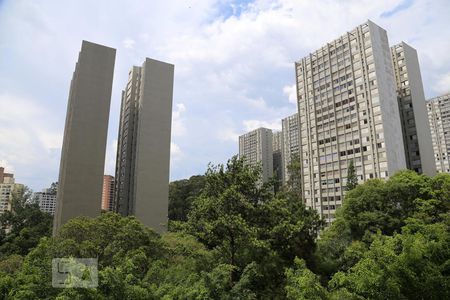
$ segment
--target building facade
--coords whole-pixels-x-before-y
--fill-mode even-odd
[[[283,183],[285,184],[289,179],[289,173],[288,168],[291,163],[292,159],[299,159],[299,120],[298,113],[295,114],[290,116],[282,119],[283,146]]]
[[[6,211],[11,211],[11,202],[13,198],[13,193],[17,191],[22,188],[23,188],[23,185],[15,183],[14,175],[11,173],[5,173],[3,167],[0,167],[0,214],[4,213]]]
[[[450,93],[430,99],[427,103],[428,114],[431,131],[432,141],[434,156],[437,172],[441,173],[445,172],[450,174]]]
[[[42,192],[38,192],[34,194],[35,199],[38,204],[41,211],[49,213],[53,215],[55,211],[56,204],[57,198],[57,191],[51,188],[46,188],[48,189],[43,189]]]
[[[104,175],[103,178],[102,200],[102,204],[101,209],[107,211],[113,211],[113,207],[114,187],[114,177],[110,175]]]
[[[172,106],[174,65],[147,58],[141,67],[132,67],[126,88],[122,93],[122,100],[117,151],[114,202],[114,210],[124,216],[135,215],[141,222],[159,232],[167,231],[168,211],[168,199]]]
[[[283,134],[280,130],[279,132],[273,132],[272,136],[273,138],[272,142],[273,156],[273,174],[276,178],[277,182],[277,186],[280,187],[282,186],[284,181],[283,176],[283,169],[284,171],[283,164]]]
[[[334,220],[336,209],[342,205],[347,174],[347,167],[350,161],[354,162],[359,181],[374,178],[385,178],[406,167],[405,154],[390,50],[386,31],[372,22],[368,21],[327,44],[296,63],[297,92],[300,128],[300,149],[302,192],[306,205],[316,209],[327,224]]]
[[[436,167],[434,159],[432,142],[424,93],[419,64],[416,50],[404,42],[391,47],[393,66],[397,89],[397,94],[403,134],[403,138],[407,168],[430,176],[436,175]]]
[[[273,177],[273,143],[272,130],[265,128],[258,128],[243,135],[239,136],[239,157],[244,158],[245,163],[255,166],[260,165],[262,168],[262,182],[266,182]]]
[[[61,158],[57,199],[53,225],[53,234],[56,235],[62,225],[71,219],[78,216],[87,216],[94,217],[100,214],[104,166],[112,84],[116,50],[105,46],[83,41],[71,83],[69,95]]]

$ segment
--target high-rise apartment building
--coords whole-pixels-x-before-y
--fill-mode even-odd
[[[272,130],[265,128],[258,128],[243,135],[239,136],[239,157],[243,157],[246,164],[253,165],[253,166],[260,165],[262,168],[262,182],[267,182],[273,175],[273,143]]]
[[[404,42],[391,47],[393,67],[396,83],[400,114],[402,126],[407,168],[430,176],[436,175],[436,168],[434,160],[432,142],[424,93],[419,64],[416,50]]]
[[[56,190],[51,188],[46,188],[48,189],[43,189],[42,192],[36,192],[34,195],[35,199],[38,204],[41,211],[49,213],[53,215],[55,211],[56,204],[57,198],[57,192]]]
[[[428,100],[427,105],[429,121],[431,130],[432,142],[436,167],[439,173],[445,172],[450,173],[450,93],[437,97]]]
[[[299,159],[299,120],[298,113],[295,114],[290,116],[282,119],[283,146],[283,179],[285,184],[289,179],[289,173],[288,168],[291,163],[292,159]]]
[[[276,178],[278,183],[278,187],[281,187],[283,183],[283,149],[283,134],[280,130],[279,132],[273,132],[273,136],[272,134],[273,139],[272,143],[273,155],[273,174]]]
[[[11,209],[11,202],[13,198],[13,193],[19,190],[19,189],[23,188],[23,184],[16,184],[15,182],[14,175],[10,173],[4,173],[4,168],[0,166],[0,214],[4,213],[6,211],[10,211]]]
[[[114,202],[114,210],[125,216],[132,215],[136,216],[141,222],[159,232],[165,232],[168,219],[168,198],[170,155],[171,124],[173,87],[174,65],[147,58],[141,67],[134,66],[130,71],[127,85],[122,94],[122,100],[118,140],[116,167]]]
[[[61,158],[56,208],[54,217],[53,234],[57,234],[61,226],[69,220],[78,216],[89,216],[94,217],[100,214],[104,166],[112,84],[116,50],[105,46],[83,41],[71,83],[69,95]]]
[[[107,211],[114,211],[113,206],[114,186],[114,177],[110,175],[104,175],[103,178],[102,200],[102,202],[101,209]]]
[[[302,193],[307,206],[315,208],[328,224],[335,218],[335,210],[342,205],[347,174],[347,167],[350,161],[354,162],[358,179],[363,180],[374,178],[385,178],[406,167],[404,146],[391,55],[386,31],[372,22],[368,21],[327,44],[296,63],[297,92],[300,127],[300,149]]]

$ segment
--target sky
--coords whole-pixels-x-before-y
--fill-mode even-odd
[[[205,173],[209,161],[214,164],[223,163],[238,151],[238,135],[262,126],[277,130],[281,130],[281,119],[296,112],[294,63],[315,50],[369,19],[386,29],[391,46],[403,40],[418,50],[426,98],[430,98],[450,91],[450,0],[323,0],[235,1],[213,0],[118,1],[106,0],[66,0],[62,1],[0,0],[0,165],[15,174],[16,181],[27,185],[36,191],[48,186],[58,178],[61,148],[70,81],[83,39],[112,47],[117,49],[105,165],[105,174],[114,174],[121,90],[125,87],[129,69],[134,65],[141,65],[147,57],[175,64],[171,154],[171,181]]]

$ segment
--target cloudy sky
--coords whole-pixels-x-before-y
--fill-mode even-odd
[[[80,46],[83,39],[117,48],[105,169],[107,174],[114,174],[120,98],[120,91],[126,84],[128,70],[133,65],[141,65],[146,56],[175,64],[175,76],[171,168],[171,180],[204,173],[208,162],[221,163],[238,151],[237,139],[240,134],[261,126],[280,130],[282,118],[295,113],[294,62],[328,42],[369,19],[386,29],[391,45],[404,40],[418,50],[426,97],[431,97],[450,91],[450,0],[333,0],[228,1],[218,0],[113,1],[109,0],[86,1],[77,0],[33,1],[29,0],[0,0],[0,164],[16,174],[17,181],[39,191],[57,179],[69,86]]]

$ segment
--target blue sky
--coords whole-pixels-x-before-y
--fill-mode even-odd
[[[82,0],[50,1],[0,0],[0,164],[15,173],[18,182],[26,184],[35,190],[40,190],[58,179],[60,154],[69,86],[80,46],[83,39],[117,48],[105,169],[105,173],[114,174],[116,142],[121,90],[126,84],[128,70],[133,65],[141,65],[146,56],[175,64],[175,76],[171,168],[171,179],[175,180],[204,172],[209,162],[222,163],[238,151],[237,135],[261,126],[277,129],[281,127],[280,119],[295,113],[294,62],[326,43],[369,19],[386,29],[391,45],[404,40],[418,50],[426,97],[431,97],[450,91],[450,6],[447,0],[400,0],[384,1],[362,0],[335,1],[327,0],[315,1],[293,0],[267,1],[180,0],[152,1],[86,1]]]

